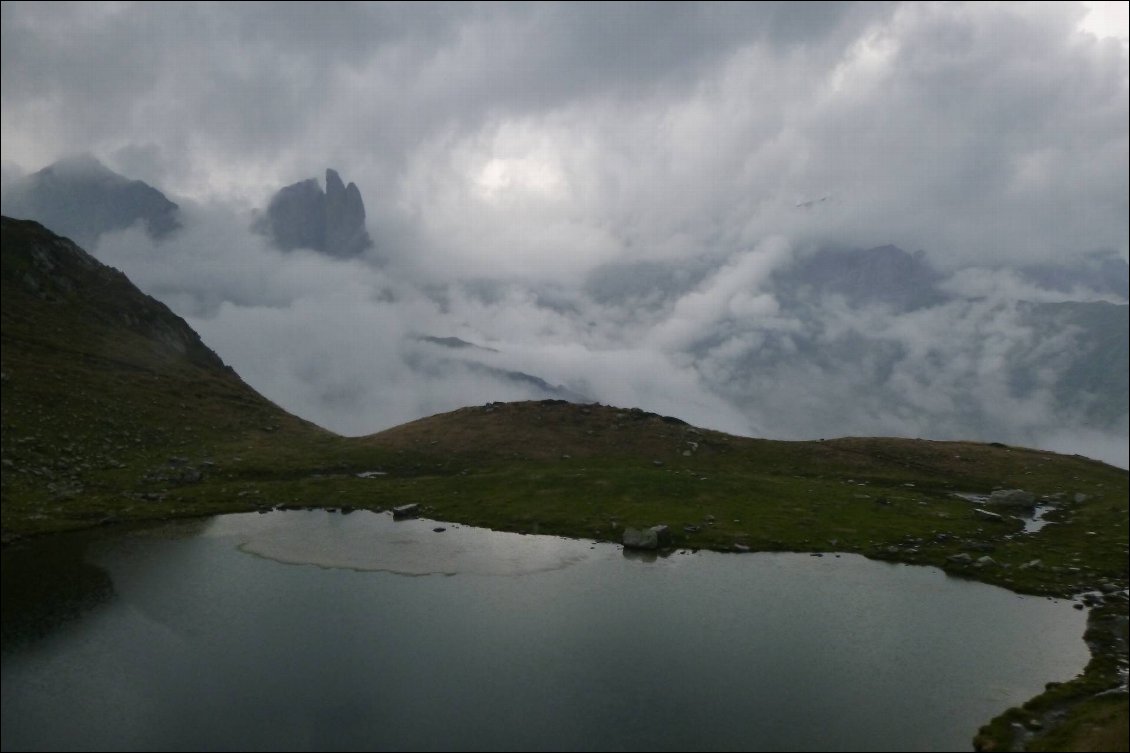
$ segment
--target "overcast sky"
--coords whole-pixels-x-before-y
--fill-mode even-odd
[[[432,250],[433,257],[531,272],[569,273],[603,259],[725,251],[772,234],[833,235],[838,242],[891,242],[947,260],[1045,258],[1102,247],[1127,250],[1127,111],[1126,2],[1105,38],[1080,3],[863,4],[785,3],[502,4],[3,3],[2,156],[6,169],[35,170],[68,153],[90,151],[115,168],[183,198],[229,197],[260,206],[275,188],[335,166],[363,189],[378,240],[387,249]],[[794,211],[797,204],[827,196],[819,214]]]
[[[770,271],[804,250],[824,245],[918,249],[941,271],[1071,260],[1097,250],[1128,254],[1128,3],[569,3],[563,4],[3,3],[1,157],[5,182],[71,153],[90,152],[121,173],[148,181],[182,204],[189,221],[186,233],[157,249],[135,232],[101,244],[100,254],[171,305],[253,384],[298,413],[353,434],[491,393],[479,373],[421,382],[421,354],[403,343],[410,333],[461,336],[509,352],[506,364],[611,402],[640,404],[743,433],[775,434],[766,415],[735,414],[707,360],[685,358],[703,333],[727,317],[757,318],[763,330],[725,346],[734,352],[790,327],[764,283]],[[377,251],[366,260],[333,263],[300,252],[281,257],[245,232],[250,212],[284,184],[323,174],[329,166],[360,187]],[[593,274],[641,262],[678,265],[690,279],[672,282],[670,298],[614,307],[592,301]],[[871,418],[827,428],[925,435],[926,420]]]

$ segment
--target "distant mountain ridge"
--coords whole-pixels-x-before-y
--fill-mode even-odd
[[[157,189],[139,180],[133,180],[111,170],[89,154],[61,159],[37,172],[17,180],[3,194],[3,212],[6,216],[37,221],[83,246],[94,247],[103,234],[126,229],[140,222],[150,236],[156,240],[163,239],[181,226],[178,206]]]
[[[852,305],[883,304],[898,312],[911,311],[944,302],[948,297],[936,287],[944,277],[929,265],[922,251],[911,254],[894,245],[886,245],[867,249],[823,249],[810,256],[801,258],[790,267],[777,273],[776,281],[783,294],[788,297],[841,295]]]

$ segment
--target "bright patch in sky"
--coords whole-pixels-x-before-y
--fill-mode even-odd
[[[1080,28],[1094,34],[1099,37],[1114,37],[1120,39],[1126,46],[1130,41],[1130,2],[1109,1],[1105,2],[1098,1],[1082,3],[1090,10],[1080,23]]]
[[[561,194],[564,187],[563,177],[560,170],[552,161],[535,157],[521,158],[492,158],[481,169],[476,179],[476,183],[481,195],[489,201],[498,201],[508,197],[516,198],[530,194],[545,198],[553,198]]]

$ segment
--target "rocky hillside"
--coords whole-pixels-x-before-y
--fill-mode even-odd
[[[104,509],[92,514],[82,502],[107,494],[117,497],[133,495],[145,476],[195,481],[223,448],[263,433],[318,431],[291,416],[251,389],[208,348],[191,328],[164,305],[139,291],[123,274],[100,263],[76,245],[34,222],[4,218],[0,248],[2,337],[2,416],[3,512],[5,521],[34,509],[40,517],[104,515]]]

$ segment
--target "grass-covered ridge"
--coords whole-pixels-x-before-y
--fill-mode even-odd
[[[4,219],[2,228],[2,402],[0,518],[4,540],[100,524],[293,506],[381,509],[416,501],[434,518],[507,530],[618,540],[624,528],[667,523],[679,548],[858,552],[870,557],[942,567],[952,573],[1028,593],[1068,596],[1098,589],[1112,590],[1092,612],[1088,637],[1094,657],[1085,674],[1008,713],[983,729],[977,743],[986,748],[1083,746],[1126,723],[1126,693],[1097,696],[1121,684],[1127,657],[1128,472],[1092,460],[994,444],[872,438],[785,442],[729,436],[635,409],[545,401],[468,407],[361,438],[342,438],[288,414],[245,385],[172,311],[134,288],[126,278],[35,223]],[[1018,487],[1054,503],[1053,524],[1026,535],[1018,519],[987,520],[955,492],[986,493]]]

